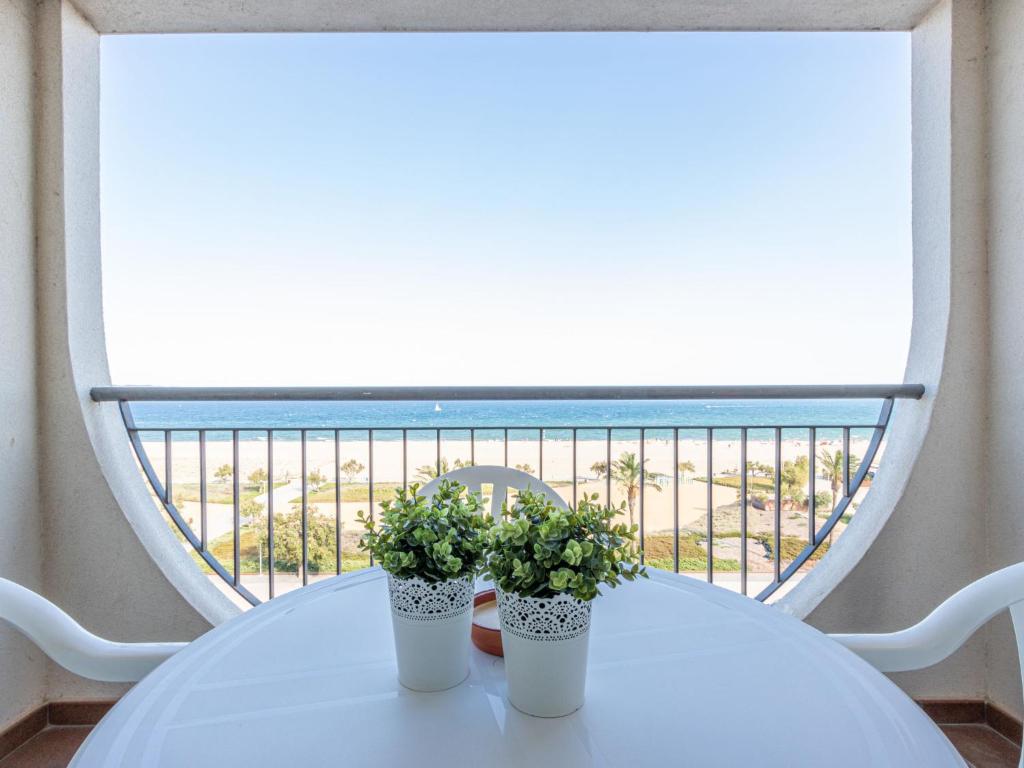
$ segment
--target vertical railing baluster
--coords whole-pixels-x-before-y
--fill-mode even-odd
[[[239,430],[232,430],[232,451],[233,505],[233,524],[234,534],[233,561],[234,573],[233,578],[235,587],[240,584],[240,537],[241,533],[240,502],[239,451]]]
[[[341,510],[340,453],[340,431],[335,428],[334,433],[335,496],[335,524],[336,574],[340,575],[342,571],[342,557],[341,552],[342,530]]]
[[[843,493],[844,497],[850,496],[850,428],[844,426],[842,436],[843,444],[842,453],[843,451],[842,462],[842,479]]]
[[[368,497],[370,520],[375,519],[374,498],[374,430],[369,428],[368,433]],[[370,559],[370,566],[374,566],[374,559],[371,552]]]
[[[539,479],[543,482],[544,476],[544,428],[539,428],[539,460],[538,465]]]
[[[673,568],[675,573],[679,573],[679,461],[679,429],[674,427],[673,432],[673,540]]]
[[[301,472],[302,476],[301,485],[301,551],[302,585],[308,585],[308,509],[307,432],[304,428],[300,431],[301,451]]]
[[[577,428],[572,428],[572,470],[573,480],[572,501],[574,509],[577,505]]]
[[[748,513],[747,488],[747,428],[745,427],[740,430],[741,451],[740,462],[740,499],[741,503],[740,530],[740,579],[742,595],[747,595],[747,535]]]
[[[612,449],[611,436],[612,432],[610,427],[606,431],[606,492],[607,506],[611,506],[612,502],[611,489],[612,485],[611,478],[612,469],[611,464]]]
[[[674,572],[679,573],[679,427],[675,427],[672,431],[672,568]]]
[[[408,436],[408,429],[402,429],[402,467],[403,489],[408,490],[408,470],[407,466]]]
[[[774,494],[775,500],[774,521],[773,556],[773,565],[774,581],[779,582],[781,571],[781,488],[782,446],[781,442],[782,436],[781,428],[776,427],[774,432],[775,440],[774,475]]]
[[[713,583],[714,576],[713,557],[713,442],[713,429],[709,427],[706,431],[706,461],[707,467],[706,490],[707,498],[706,502],[707,510],[707,519],[706,523],[707,533],[707,572],[708,582]]]
[[[509,431],[507,427],[503,431],[504,453],[504,465],[507,469],[509,461],[508,459],[509,445]]]
[[[441,446],[441,431],[438,427],[436,431],[436,477],[440,477],[442,473],[441,469],[442,465]]]
[[[201,542],[201,550],[206,551],[208,547],[208,526],[207,513],[208,509],[206,451],[206,430],[199,430],[200,492],[200,510]]]
[[[475,429],[471,428],[470,431],[470,463],[472,466],[476,466],[475,455]]]
[[[644,508],[646,480],[645,459],[645,429],[641,427],[640,431],[639,454],[639,518],[640,564],[644,563],[645,542],[644,537],[645,529]]]
[[[271,599],[275,596],[275,553],[274,530],[274,481],[273,448],[274,435],[273,430],[267,430],[268,492],[268,592]]]
[[[813,427],[809,427],[809,482],[808,505],[808,544],[814,544],[816,533],[816,442],[816,429]]]
[[[173,504],[172,487],[173,482],[172,473],[172,440],[173,438],[171,430],[164,430],[165,454],[165,465],[164,502],[167,504]]]

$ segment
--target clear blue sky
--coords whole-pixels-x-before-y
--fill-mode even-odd
[[[890,381],[901,380],[911,324],[909,35],[903,34],[629,34],[105,36],[102,43],[102,203],[106,326],[113,380],[118,383],[211,384],[789,383]]]

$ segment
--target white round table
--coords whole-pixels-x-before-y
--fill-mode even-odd
[[[572,716],[548,720],[523,715],[506,702],[503,661],[473,649],[470,674],[462,685],[441,693],[414,693],[397,683],[386,581],[382,571],[374,569],[325,581],[266,603],[202,636],[137,684],[96,727],[71,763],[77,768],[284,766],[563,766],[820,766],[865,768],[966,765],[945,737],[908,696],[862,660],[807,625],[748,598],[684,577],[653,570],[649,579],[610,590],[594,604],[586,704]]]

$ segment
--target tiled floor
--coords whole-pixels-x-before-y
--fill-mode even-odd
[[[92,726],[49,726],[0,760],[0,768],[65,768],[92,728]]]
[[[93,726],[49,726],[19,748],[0,760],[0,768],[65,768]],[[985,724],[945,725],[939,726],[973,768],[1017,768],[1020,748]]]
[[[1016,768],[1020,755],[1020,748],[985,724],[967,724],[965,725],[940,725],[942,730],[969,764],[976,768]],[[0,768],[5,768],[0,762]]]

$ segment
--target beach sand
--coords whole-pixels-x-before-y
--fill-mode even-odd
[[[675,517],[672,488],[673,447],[671,441],[648,439],[643,446],[648,471],[664,475],[661,486],[645,488],[643,502],[644,530],[647,535],[674,530]],[[706,531],[707,485],[700,479],[707,475],[706,441],[681,439],[678,444],[678,462],[691,461],[696,471],[682,473],[678,488],[678,524],[681,531]],[[301,494],[301,444],[297,441],[274,439],[274,483],[288,482],[274,492],[275,512],[285,512]],[[570,503],[573,499],[573,452],[570,440],[545,440],[543,452],[543,479]],[[576,495],[597,493],[601,502],[606,500],[607,484],[590,469],[593,463],[606,460],[606,442],[580,440],[577,444],[575,465]],[[378,492],[382,485],[403,483],[403,445],[397,440],[375,440],[373,447],[373,479]],[[450,462],[474,458],[477,464],[504,464],[504,446],[501,440],[478,440],[472,450],[468,440],[443,440],[442,455]],[[172,489],[195,488],[200,479],[198,442],[176,440],[172,446]],[[712,485],[715,533],[739,529],[739,491],[720,485]],[[231,483],[214,480],[215,468],[232,462],[232,444],[227,441],[207,441],[207,479],[210,496],[230,496]],[[333,439],[316,439],[312,434],[307,443],[307,471],[318,470],[333,483],[335,450]],[[436,442],[409,440],[405,460],[408,482],[424,481],[417,474],[417,468],[436,464]],[[265,440],[239,440],[239,463],[241,483],[257,468],[266,469],[268,448]],[[735,475],[740,463],[740,441],[714,441],[713,464],[716,477]],[[232,530],[233,504],[209,502],[207,510],[208,535],[211,540]],[[528,464],[536,475],[541,462],[538,441],[509,441],[508,465]],[[780,515],[783,535],[807,536],[807,511],[783,509]],[[775,512],[759,510],[748,504],[748,530],[751,534],[772,532]],[[344,532],[359,531],[356,512],[369,510],[368,501],[342,501],[340,512]],[[748,461],[771,465],[774,461],[774,440],[751,440],[748,444]],[[341,463],[353,459],[368,468],[371,464],[367,442],[340,442]],[[145,441],[144,447],[159,476],[164,477],[164,442]],[[807,440],[784,439],[781,450],[783,462],[808,453]],[[638,440],[615,440],[610,447],[613,460],[627,452],[639,453]],[[183,516],[198,528],[200,506],[198,500],[181,503]],[[851,454],[862,457],[869,441],[859,436],[851,441]],[[334,516],[336,507],[332,501],[314,503],[319,514]],[[611,502],[617,506],[625,500],[625,490],[612,483]],[[818,449],[840,450],[841,441],[818,441]],[[353,484],[366,486],[368,470],[364,469],[353,478]],[[818,492],[830,490],[829,482],[819,477],[814,484]],[[266,507],[266,493],[255,498]]]

